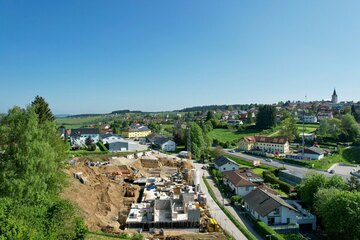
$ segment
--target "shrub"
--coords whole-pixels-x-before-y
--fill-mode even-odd
[[[292,192],[294,188],[289,184],[282,181],[276,178],[276,176],[272,173],[268,171],[264,171],[263,173],[263,177],[265,181],[273,184],[278,184],[280,189],[281,190],[286,193],[288,193],[288,194]]]
[[[259,232],[260,234],[264,236],[271,235],[271,239],[276,240],[285,240],[281,235],[276,232],[263,222],[259,220],[254,220],[253,218],[253,222],[255,227]]]

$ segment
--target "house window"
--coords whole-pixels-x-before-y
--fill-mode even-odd
[[[287,218],[287,224],[291,223],[290,222],[290,218]]]
[[[249,187],[246,187],[246,191],[249,191]]]
[[[274,213],[277,215],[281,214],[280,213],[279,208],[278,208],[276,209],[275,209]]]
[[[226,169],[224,166],[223,170],[225,171]]]

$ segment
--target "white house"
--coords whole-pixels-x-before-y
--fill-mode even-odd
[[[124,140],[121,135],[111,134],[103,134],[102,136],[101,134],[101,139],[104,144],[111,142],[117,141],[121,141]]]
[[[214,162],[215,167],[218,171],[223,172],[228,171],[235,170],[239,169],[239,165],[235,162],[228,158],[224,156],[219,156]]]
[[[239,168],[241,169],[230,171],[224,172],[223,178],[223,182],[224,184],[229,186],[235,193],[237,195],[242,197],[246,195],[256,188],[257,184],[263,182],[263,179],[258,176],[251,171],[250,169],[246,168]]]
[[[304,140],[307,141],[314,141],[316,137],[317,136],[313,133],[301,133],[299,134],[300,138],[304,137]]]
[[[92,139],[93,143],[97,143],[99,140],[100,139],[99,130],[98,128],[80,128],[78,129],[71,129],[70,137],[70,141],[73,146],[74,144],[81,145],[85,145],[85,140],[90,137]]]
[[[158,146],[164,151],[172,152],[176,150],[176,144],[173,140],[167,139],[169,140],[164,140],[157,142]]]
[[[324,151],[319,148],[315,147],[311,147],[309,148],[305,148],[304,151],[304,157],[305,159],[318,160],[322,159],[324,157],[325,151]]]
[[[305,116],[299,115],[298,117],[298,121],[301,122],[303,121],[303,117],[304,119],[304,123],[317,123],[317,119],[316,115],[303,115]]]
[[[298,219],[296,218],[301,214],[298,210],[286,202],[281,198],[261,189],[257,188],[251,192],[243,197],[244,202],[246,210],[256,219],[260,220],[270,226],[279,225],[283,225],[293,223],[297,223]]]

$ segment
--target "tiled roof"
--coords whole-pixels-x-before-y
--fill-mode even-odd
[[[316,147],[309,147],[311,148],[306,148],[304,149],[304,153],[315,154],[316,154],[320,155],[325,153],[326,152],[321,149]]]
[[[243,199],[250,207],[251,208],[261,216],[264,217],[279,207],[283,206],[287,208],[297,212],[297,210],[289,204],[285,202],[282,198],[276,196],[268,192],[258,188],[257,188],[251,192],[243,197]]]
[[[217,160],[216,158],[214,162],[217,166],[221,167],[219,166],[223,166],[223,165],[228,163],[229,162],[233,163],[234,164],[239,165],[230,159],[224,156],[221,156],[217,158]]]
[[[288,142],[288,138],[284,137],[275,137],[259,136],[255,136],[256,143],[257,142],[267,143],[282,144],[286,144],[284,143]]]
[[[224,178],[231,182],[235,187],[243,187],[250,186],[254,186],[256,185],[242,176],[238,174],[237,170],[233,171],[230,171],[224,172]]]
[[[76,129],[71,129],[71,136],[81,135],[86,134],[99,134],[99,129],[97,128],[80,128]]]

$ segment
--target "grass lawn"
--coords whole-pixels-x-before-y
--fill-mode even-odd
[[[103,122],[109,120],[111,120],[111,118],[107,118],[104,116],[90,116],[88,117],[74,117],[58,118],[55,120],[58,125],[62,125],[68,129],[73,128],[79,128],[84,126],[85,125],[98,124],[99,122]]]
[[[257,168],[253,168],[252,171],[259,176],[262,177],[262,173],[266,170],[261,168],[255,167]]]
[[[312,133],[316,131],[319,127],[319,125],[313,124],[305,124],[304,127],[305,133]],[[297,127],[299,132],[302,132],[302,124],[296,124]]]
[[[85,239],[86,240],[106,240],[123,239],[131,239],[131,237],[123,237],[120,235],[114,235],[102,233],[87,233]]]
[[[235,140],[239,140],[243,137],[246,136],[250,136],[259,134],[261,131],[262,130],[254,129],[245,129],[241,131],[229,129],[213,129],[209,134],[212,139],[216,139],[221,142],[227,142],[227,141],[231,142]]]

